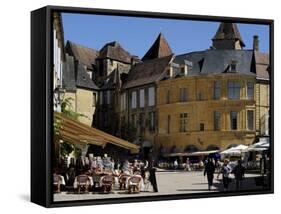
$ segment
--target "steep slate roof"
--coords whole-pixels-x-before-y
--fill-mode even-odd
[[[252,61],[253,51],[249,50],[208,50],[204,51],[194,52],[176,56],[175,60],[173,62],[180,64],[183,64],[185,59],[193,63],[190,70],[189,69],[188,75],[201,75],[216,74],[223,73],[227,71],[232,61],[237,61],[236,67],[237,73],[249,74],[250,75],[256,75],[252,71],[251,64],[252,66]]]
[[[269,79],[268,71],[269,63],[269,56],[268,54],[255,51],[251,50],[207,50],[203,51],[193,52],[176,56],[173,62],[180,64],[184,64],[184,60],[191,61],[192,65],[188,72],[188,75],[202,75],[215,74],[226,73],[232,61],[237,61],[236,67],[237,73],[240,74],[254,75],[258,78]]]
[[[95,64],[95,60],[97,57],[99,53],[97,50],[80,45],[70,41],[67,41],[66,48],[65,46],[66,53],[67,53],[72,56],[81,63],[87,66],[88,69],[93,69],[92,65]]]
[[[127,81],[124,83],[123,88],[127,89],[128,88],[135,87],[143,85],[152,83],[161,79],[167,66],[168,66],[171,61],[173,57],[173,55],[169,55],[161,58],[151,59],[153,60],[147,60],[141,63],[139,63],[134,66],[133,66],[128,75]]]
[[[243,41],[237,26],[236,23],[234,23],[222,22],[219,27],[215,35],[212,40],[230,40],[234,39],[235,40],[239,40],[241,44],[242,47],[245,47],[245,45]]]
[[[98,90],[98,88],[90,78],[84,66],[80,63],[75,64],[74,57],[67,55],[66,53],[66,60],[63,66],[63,83],[62,83],[64,88],[69,91],[74,91],[78,88],[83,88],[93,90]]]
[[[255,66],[257,77],[257,78],[262,79],[269,79],[269,56],[268,54],[256,51],[254,51],[255,62]]]
[[[79,63],[77,66],[76,81],[76,86],[78,87],[87,89],[98,90],[98,88],[90,77],[89,75],[82,64]]]
[[[168,43],[164,37],[165,36],[161,33],[160,33],[157,38],[153,44],[147,52],[142,59],[143,61],[152,59],[159,58],[171,55],[172,53],[172,51]]]
[[[115,60],[126,63],[131,63],[131,59],[132,57],[130,53],[123,48],[121,46],[118,42],[115,41],[113,42],[108,43],[100,50],[100,54],[97,59],[103,59],[107,58]]]

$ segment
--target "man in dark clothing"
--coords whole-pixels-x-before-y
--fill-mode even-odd
[[[156,168],[152,167],[149,171],[150,175],[149,179],[153,187],[153,191],[156,192],[158,192],[158,188],[157,183],[155,171],[156,171]]]
[[[206,162],[204,173],[204,177],[207,173],[208,187],[208,188],[210,191],[213,184],[213,181],[215,169],[215,165],[211,158],[209,158],[207,164]]]
[[[233,172],[235,177],[236,183],[236,190],[239,190],[240,189],[242,185],[242,181],[244,177],[245,169],[242,165],[242,161],[240,160],[238,160],[238,162],[237,166],[234,167]]]
[[[149,175],[149,180],[151,184],[153,187],[154,192],[158,192],[158,189],[156,177],[156,168],[154,166],[154,161],[152,157],[152,151],[150,151],[150,154],[149,152],[147,163],[148,161],[148,167],[147,167],[149,171],[150,177]]]

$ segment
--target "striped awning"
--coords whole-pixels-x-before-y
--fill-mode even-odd
[[[59,128],[58,129],[59,137],[63,140],[67,141],[73,144],[81,144],[79,145],[87,144],[91,144],[103,147],[105,147],[107,143],[109,143],[123,148],[131,151],[131,153],[138,153],[139,149],[139,147],[138,146],[134,144],[117,137],[104,132],[95,128],[89,126],[78,121],[72,119],[62,114],[63,113],[54,112],[54,116]]]

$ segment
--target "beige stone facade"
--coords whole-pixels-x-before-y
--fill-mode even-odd
[[[191,145],[196,147],[200,150],[210,149],[210,147],[216,147],[223,150],[233,144],[252,144],[256,136],[260,131],[260,118],[267,113],[269,107],[268,100],[268,84],[256,84],[256,76],[236,74],[217,74],[219,75],[191,76],[161,81],[160,82],[157,89],[158,133],[156,139],[156,148],[164,147],[168,151],[176,147],[178,151],[184,151],[187,147]],[[240,83],[240,99],[230,100],[228,97],[228,81],[236,81]],[[247,98],[247,83],[251,81],[254,85],[254,95],[252,99]],[[214,99],[214,87],[215,81],[220,81],[220,99]],[[237,112],[237,126],[235,131],[231,126],[231,112]],[[181,130],[181,121],[180,114],[187,113],[186,126],[186,130]],[[247,111],[252,111],[254,116],[252,123],[254,124],[249,127],[247,115]],[[180,92],[181,88],[186,88],[187,94],[185,101],[180,101]],[[215,128],[215,112],[219,112],[220,117],[219,119],[219,128]]]
[[[66,92],[65,96],[65,100],[67,98],[71,98],[72,108],[72,110],[78,113],[85,115],[85,117],[79,117],[80,122],[87,124],[87,125],[92,126],[93,118],[94,113],[95,115],[96,103],[97,97],[97,93],[90,90],[88,90],[79,88],[74,92]],[[96,99],[95,101],[93,100]]]

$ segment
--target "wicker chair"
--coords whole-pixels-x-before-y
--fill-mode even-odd
[[[115,178],[111,175],[104,175],[106,176],[102,177],[101,181],[102,189],[104,193],[108,193],[112,191],[113,179]]]
[[[53,184],[55,191],[55,193],[60,193],[61,192],[61,188],[60,190],[61,186],[62,180],[60,175],[56,174],[53,174]]]
[[[77,183],[78,193],[82,192],[81,191],[82,189],[84,193],[87,192],[88,192],[89,184],[89,177],[87,175],[83,174],[78,176],[77,177]]]
[[[128,183],[128,187],[129,193],[139,193],[140,189],[140,187],[141,177],[139,176],[133,176],[129,178]]]
[[[122,190],[126,189],[126,187],[127,179],[131,176],[126,174],[121,174],[119,178],[120,190]]]

